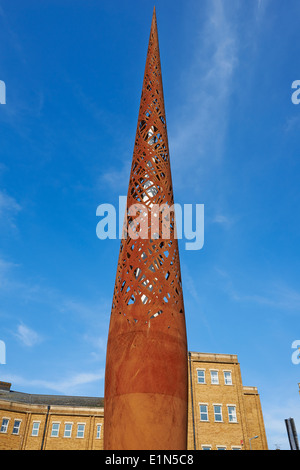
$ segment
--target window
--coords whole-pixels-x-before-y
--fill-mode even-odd
[[[209,445],[202,445],[202,450],[211,450],[211,446]]]
[[[32,436],[38,436],[40,424],[40,422],[33,422],[32,429],[31,437]]]
[[[2,424],[0,430],[1,433],[6,433],[8,428],[9,420],[8,418],[3,418],[2,420]]]
[[[228,405],[228,410],[229,422],[237,422],[236,410],[236,406],[234,405]]]
[[[200,420],[203,421],[208,421],[208,406],[205,404],[201,404],[199,405],[200,407]]]
[[[211,384],[219,384],[218,371],[214,370],[212,370],[210,371],[211,375]]]
[[[64,433],[64,437],[69,438],[71,438],[72,428],[72,423],[65,423]]]
[[[101,437],[101,430],[102,426],[101,424],[97,424],[96,427],[96,439],[100,439]]]
[[[201,369],[202,370],[198,369],[197,372],[197,378],[198,384],[205,383],[205,370]]]
[[[51,437],[58,437],[59,433],[59,431],[60,423],[53,423],[52,426]]]
[[[221,422],[223,421],[222,416],[222,406],[220,405],[214,405],[214,418],[216,422]]]
[[[226,450],[226,446],[216,446],[217,448],[217,450]]]
[[[85,424],[86,423],[81,423],[83,424],[78,424],[77,427],[77,438],[84,438]]]
[[[232,446],[232,450],[241,450],[241,447],[237,446]]]
[[[232,378],[231,371],[224,371],[224,381],[225,385],[232,385]]]
[[[12,434],[18,435],[20,430],[21,420],[15,420],[14,423]]]

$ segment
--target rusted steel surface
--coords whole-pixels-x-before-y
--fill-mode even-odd
[[[187,429],[187,344],[178,244],[175,234],[175,217],[173,212],[168,213],[167,209],[173,205],[173,194],[159,49],[155,9],[154,8],[147,56],[127,199],[127,209],[125,218],[128,234],[121,242],[108,337],[105,380],[105,397],[104,448],[118,450],[145,449],[186,449]],[[134,208],[141,206],[145,209],[135,214]],[[166,211],[156,209],[166,203]],[[154,228],[150,221],[161,221]]]

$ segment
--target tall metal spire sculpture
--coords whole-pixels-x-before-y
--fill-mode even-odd
[[[109,450],[133,450],[186,449],[187,433],[187,342],[178,245],[176,233],[174,212],[169,210],[174,205],[170,164],[156,17],[154,7],[137,127],[129,185],[125,221],[128,236],[121,241],[110,322],[107,347],[105,381],[105,392],[104,449]],[[137,207],[139,216],[134,218]]]

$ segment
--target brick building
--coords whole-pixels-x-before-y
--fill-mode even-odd
[[[256,387],[246,387],[242,385],[240,367],[236,355],[196,353],[192,352],[189,356],[189,405],[188,450],[240,450],[245,449],[264,450],[268,448],[259,396]],[[0,381],[0,449],[5,450],[14,449],[39,450],[43,449],[52,450],[103,450],[103,427],[104,417],[103,398],[29,394],[11,390],[11,384]]]
[[[103,448],[103,423],[104,411],[102,398],[85,397],[30,394],[12,391],[9,383],[0,382],[0,449],[53,450],[99,450]]]
[[[221,354],[213,354],[190,352],[189,357],[189,404],[188,441],[189,449],[202,450],[249,450],[251,445],[252,450],[267,450],[267,442],[262,412],[259,395],[256,387],[243,386],[237,355]]]

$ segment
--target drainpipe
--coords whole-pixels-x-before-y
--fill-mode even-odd
[[[191,352],[189,352],[189,360],[190,378],[191,395],[191,399],[192,417],[193,432],[194,450],[196,450],[196,445],[195,426],[195,421],[194,412],[193,393],[193,387],[192,378],[191,359]]]
[[[43,434],[41,446],[41,450],[45,450],[42,448],[44,447],[44,443],[47,427],[48,419],[49,417],[50,407],[48,404],[47,408],[47,412],[45,422]]]

